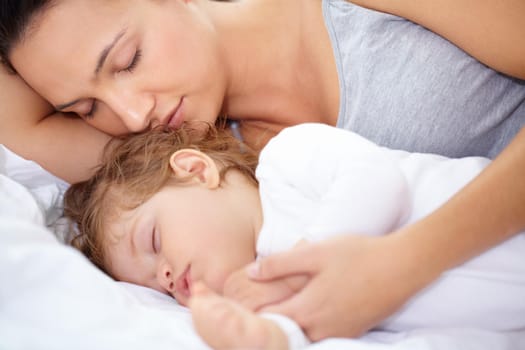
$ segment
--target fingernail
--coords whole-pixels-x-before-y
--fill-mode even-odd
[[[260,269],[260,265],[258,262],[254,262],[254,263],[249,264],[246,268],[247,275],[250,277],[255,278],[259,276]]]

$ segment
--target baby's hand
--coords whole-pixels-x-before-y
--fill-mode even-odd
[[[214,349],[248,349],[275,350],[288,349],[288,340],[286,334],[273,321],[263,318],[241,306],[236,302],[215,293],[201,282],[197,282],[193,285],[192,294],[189,303],[195,328],[204,341]],[[218,327],[221,331],[217,332]]]
[[[266,306],[277,303],[289,298],[304,287],[308,281],[307,275],[300,275],[292,276],[279,280],[262,282],[256,281],[248,277],[246,269],[243,268],[231,274],[224,284],[223,295],[228,298],[235,300],[252,311],[257,311]]]

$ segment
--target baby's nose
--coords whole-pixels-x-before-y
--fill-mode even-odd
[[[157,278],[161,286],[167,291],[172,295],[175,289],[175,285],[173,273],[171,267],[167,264],[163,264],[160,268],[157,275]]]

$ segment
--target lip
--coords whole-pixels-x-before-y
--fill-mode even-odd
[[[182,124],[184,120],[184,102],[185,98],[183,97],[182,97],[179,102],[179,103],[175,108],[168,116],[165,120],[167,120],[166,124],[169,128],[174,129],[175,129],[179,128]]]
[[[177,279],[175,283],[175,288],[177,295],[181,296],[186,300],[190,298],[191,294],[192,281],[191,278],[191,267],[189,264],[184,271],[182,273]]]

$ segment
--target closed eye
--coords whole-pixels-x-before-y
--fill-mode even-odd
[[[94,100],[92,103],[91,107],[88,113],[84,114],[84,116],[86,119],[90,119],[94,117],[94,115],[97,110],[97,102]]]
[[[154,253],[157,254],[159,253],[160,249],[160,237],[156,229],[154,228],[152,232],[152,248]]]
[[[133,72],[140,60],[142,56],[142,52],[139,48],[133,57],[133,58],[127,67],[121,70],[121,72],[126,72],[130,73]],[[84,114],[83,116],[87,119],[89,119],[93,118],[97,110],[97,102],[94,100],[91,106],[91,108],[89,112]]]
[[[133,58],[127,67],[121,70],[120,72],[125,72],[132,73],[136,67],[140,60],[142,56],[142,51],[139,49],[138,49],[133,57]]]

